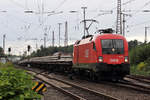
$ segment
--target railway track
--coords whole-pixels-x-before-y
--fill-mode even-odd
[[[106,94],[101,93],[91,90],[87,89],[89,90],[86,89],[86,94],[85,92],[81,92],[82,89],[81,88],[85,88],[83,87],[79,88],[81,87],[77,85],[76,85],[73,83],[72,82],[70,83],[67,82],[69,81],[60,80],[62,79],[57,79],[53,77],[47,75],[44,70],[43,70],[39,72],[35,72],[36,74],[34,75],[38,75],[38,74],[43,76],[47,78],[48,79],[52,79],[57,81],[63,83],[75,88],[76,89],[70,88],[61,87],[65,90],[71,92],[71,93],[76,95],[80,97],[84,100],[94,100],[92,99],[96,100],[100,100],[96,98],[100,98],[102,100],[118,100],[118,98],[115,98],[111,96],[108,96],[112,98],[108,98],[107,96],[103,96]],[[125,88],[131,90],[139,91],[139,92],[143,93],[150,94],[150,87],[137,84],[133,83],[129,81],[120,81],[116,83],[111,82],[113,83],[109,82],[100,82],[100,84],[104,84],[113,86],[119,88],[117,87]],[[93,92],[88,92],[87,94],[87,91],[91,91]],[[97,96],[100,94],[102,96]],[[88,97],[86,97],[88,95],[90,96]],[[33,68],[32,71],[34,71]],[[71,85],[73,84],[74,85],[73,86]],[[79,95],[83,94],[82,95],[82,96]],[[95,92],[97,93],[92,93]],[[88,94],[93,94],[91,95]],[[29,70],[28,68],[27,70]],[[85,94],[86,96],[84,96]],[[78,91],[79,90],[81,91]]]
[[[141,76],[137,75],[128,75],[125,77],[131,79],[136,80],[143,83],[150,84],[150,77]]]
[[[146,84],[148,85],[145,85],[138,83],[133,82],[125,80],[122,80],[116,83],[112,82],[103,82],[103,84],[112,85],[113,86],[125,88],[130,89],[144,93],[149,94],[150,94],[150,85]]]
[[[150,87],[139,84],[126,81],[121,81],[116,85],[120,86],[132,89],[138,91],[145,93],[150,94]]]
[[[45,74],[38,73],[30,71],[28,73],[35,75],[33,76],[35,77],[42,81],[46,82],[45,83],[50,85],[56,89],[67,95],[72,97],[73,99],[78,100],[120,100],[117,98],[113,97],[109,95],[107,95],[103,93],[98,92],[87,88],[83,87],[80,86],[72,83],[66,82],[66,81],[54,78],[51,77]],[[57,84],[61,84],[61,86],[59,85]]]

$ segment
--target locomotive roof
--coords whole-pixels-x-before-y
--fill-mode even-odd
[[[77,42],[74,44],[79,45],[90,43],[96,40],[97,39],[121,39],[126,40],[122,35],[114,34],[97,34],[95,35],[94,35],[84,39],[76,41]]]

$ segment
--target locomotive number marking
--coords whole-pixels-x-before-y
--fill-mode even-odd
[[[117,59],[110,59],[110,62],[119,62],[119,60]]]

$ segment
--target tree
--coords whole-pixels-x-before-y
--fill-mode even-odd
[[[41,48],[39,49],[38,50],[33,52],[31,55],[31,57],[38,57],[51,55],[57,52],[70,53],[74,52],[73,51],[73,45],[71,45],[67,47],[53,47],[43,48],[43,46],[39,47]]]
[[[150,61],[147,59],[150,59],[150,44],[142,44],[137,46],[136,47],[131,49],[130,54],[130,60],[131,64],[135,64],[136,65],[142,62]]]
[[[136,40],[132,40],[128,42],[129,48],[130,51],[131,49],[136,47],[138,45],[138,41]]]

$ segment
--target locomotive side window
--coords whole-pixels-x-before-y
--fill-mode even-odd
[[[93,43],[93,48],[96,52],[96,46],[94,42]]]
[[[101,40],[102,48],[102,53],[105,54],[123,54],[124,53],[124,49],[123,40],[119,39],[104,39],[106,40]]]

